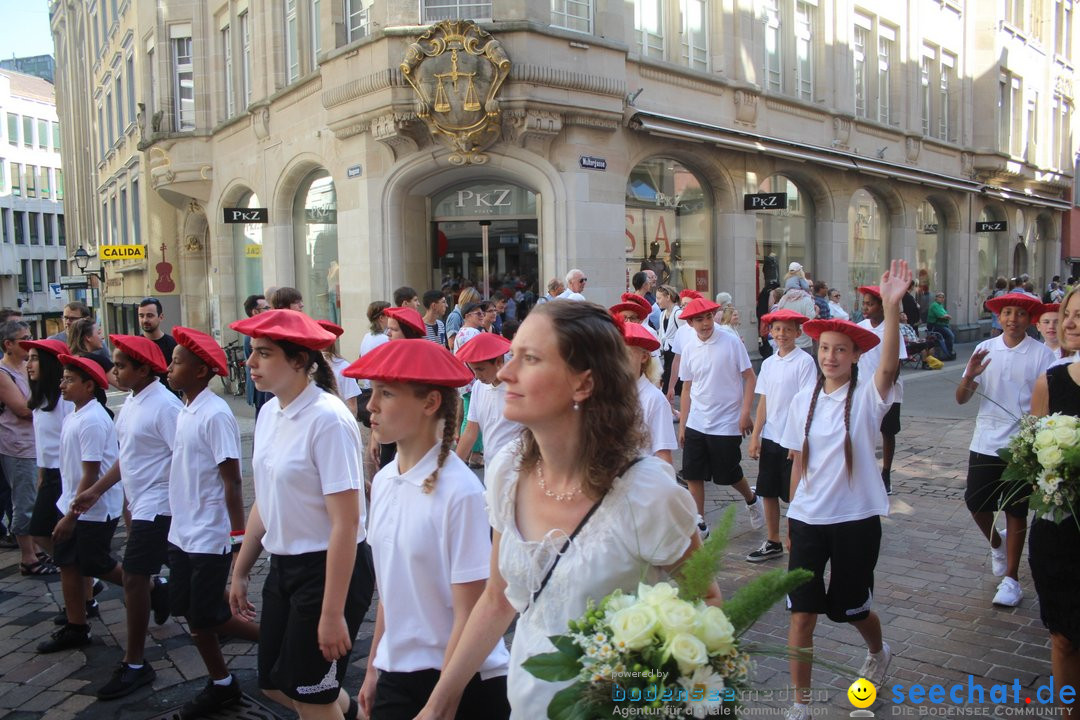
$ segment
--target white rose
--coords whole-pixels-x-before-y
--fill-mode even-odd
[[[638,589],[638,599],[643,602],[657,608],[664,601],[677,598],[677,588],[666,582],[660,582],[651,586],[643,584],[639,584]]]
[[[680,671],[684,675],[688,675],[708,662],[708,653],[705,644],[699,639],[688,633],[680,633],[671,638],[667,647],[667,654],[676,660]]]
[[[1062,426],[1054,429],[1053,432],[1054,439],[1059,446],[1071,446],[1075,441],[1076,433],[1075,429]]]
[[[617,611],[633,606],[638,600],[632,595],[627,595],[616,589],[606,600],[605,606],[606,617],[611,618]]]
[[[672,637],[677,634],[684,633],[689,633],[693,631],[697,618],[697,612],[693,605],[685,601],[677,599],[670,599],[665,601],[656,608],[659,623],[664,632],[665,637]]]
[[[1052,429],[1044,429],[1035,434],[1034,447],[1038,450],[1053,446],[1055,443],[1055,431]]]
[[[653,608],[643,603],[639,603],[630,607],[624,608],[612,614],[610,625],[613,635],[613,640],[616,646],[621,646],[631,650],[639,650],[646,647],[652,642],[657,623],[657,615]]]
[[[696,629],[696,634],[704,643],[710,654],[728,654],[735,648],[734,627],[720,608],[712,606],[708,606],[698,614]]]
[[[1044,468],[1050,468],[1058,465],[1064,460],[1062,451],[1056,445],[1038,450],[1036,454],[1039,462]]]

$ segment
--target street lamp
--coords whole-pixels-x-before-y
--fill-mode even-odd
[[[99,297],[101,304],[101,310],[100,321],[102,324],[102,332],[105,333],[105,317],[106,313],[104,297],[105,283],[105,274],[104,265],[100,264],[99,270],[88,272],[99,280]],[[91,256],[81,244],[73,254],[73,261],[81,274],[87,274],[87,266],[91,258]]]

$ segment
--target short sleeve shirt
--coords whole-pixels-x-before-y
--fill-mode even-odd
[[[811,355],[797,347],[782,358],[777,352],[763,360],[754,393],[764,396],[766,400],[766,420],[760,436],[779,444],[782,439],[788,413],[794,398],[801,390],[814,387],[817,379],[817,368]]]
[[[360,456],[361,442],[357,423],[339,397],[323,391],[313,382],[283,409],[278,398],[271,399],[262,409],[256,422],[252,463],[255,483],[256,502],[266,531],[262,543],[267,552],[277,555],[294,555],[327,550],[330,538],[330,520],[324,496],[358,489],[359,519],[356,542],[361,543],[366,537],[366,510],[363,489],[364,476]]]
[[[140,392],[127,398],[116,419],[116,428],[119,441],[119,458],[122,481],[132,519],[139,520],[152,520],[158,515],[170,515],[169,482],[178,417],[184,404],[169,390],[158,381],[153,381]]]
[[[860,380],[871,380],[880,363],[882,350],[882,341],[875,347],[861,354],[858,363]],[[879,338],[883,340],[885,325],[884,321],[874,326],[869,319],[864,319],[857,324],[875,333]],[[903,380],[898,378],[895,385],[894,402],[903,403]],[[899,345],[898,356],[900,360],[908,359],[908,354],[905,343],[901,341]]]
[[[82,407],[66,416],[61,430],[60,465],[62,484],[62,494],[56,505],[59,511],[66,514],[77,494],[83,474],[82,462],[99,462],[99,478],[116,462],[118,451],[116,431],[113,421],[100,403],[93,399]],[[95,505],[78,516],[79,521],[96,521],[100,522],[119,517],[122,511],[124,495],[122,488],[118,483],[104,493]]]
[[[343,372],[350,364],[346,359],[338,357],[333,357],[330,362],[332,371],[334,373],[339,397],[344,400],[359,396],[361,392],[359,385],[356,379],[344,376]]]
[[[711,435],[741,435],[739,424],[743,394],[743,372],[752,367],[743,342],[716,327],[709,338],[703,341],[695,334],[683,349],[679,375],[681,381],[692,381],[690,392],[691,404],[686,426],[694,430]]]
[[[671,407],[665,396],[644,374],[638,377],[636,385],[643,416],[643,422],[649,433],[649,454],[653,455],[662,450],[678,450],[678,444],[674,428]]]
[[[74,405],[69,401],[60,398],[52,410],[47,411],[40,407],[33,410],[33,419],[35,438],[36,464],[40,469],[58,469],[60,464],[61,429],[66,416],[74,411]]]
[[[480,430],[486,454],[493,455],[522,432],[522,427],[519,423],[505,419],[503,412],[505,407],[506,389],[504,382],[495,387],[478,381],[473,383],[467,421],[476,422]]]
[[[222,554],[228,551],[231,525],[225,502],[224,483],[218,466],[227,459],[241,459],[239,426],[225,400],[206,387],[190,404],[184,406],[178,415],[173,457],[169,480],[169,496],[172,519],[168,540],[187,553]]]
[[[1055,361],[1053,351],[1031,337],[1026,337],[1014,348],[1007,347],[1002,335],[978,344],[974,351],[987,350],[989,363],[985,371],[976,379],[980,403],[970,450],[986,455],[996,456],[998,450],[1007,446],[1010,438],[1019,430],[1019,418],[1030,411],[1031,398],[1035,382]]]

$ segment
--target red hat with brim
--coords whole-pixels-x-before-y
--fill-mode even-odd
[[[211,336],[196,330],[180,326],[174,326],[172,332],[174,338],[178,344],[184,347],[202,360],[215,373],[222,376],[228,376],[227,360],[223,350]],[[267,311],[250,319],[264,316],[274,312],[293,312],[295,311]],[[234,328],[238,323],[234,322],[229,326]]]
[[[1033,322],[1043,313],[1043,303],[1038,299],[1024,293],[1017,293],[1013,292],[986,300],[985,305],[990,311],[996,315],[1000,314],[1004,308],[1012,306],[1021,308],[1027,311]]]
[[[692,299],[699,299],[703,297],[700,293],[694,290],[688,289],[683,289],[679,294],[680,300],[689,298]]]
[[[810,318],[800,313],[785,308],[766,314],[760,318],[767,326],[776,321],[792,321],[801,324],[807,322]]]
[[[846,320],[834,319],[820,320],[809,320],[802,324],[802,330],[806,335],[815,340],[819,340],[821,335],[826,332],[835,332],[843,334],[850,338],[861,352],[866,352],[879,344],[881,340],[877,334],[865,328]]]
[[[414,309],[410,307],[392,307],[385,310],[384,315],[394,318],[399,324],[404,324],[421,334],[426,334],[426,326],[421,315]]]
[[[447,387],[461,387],[469,384],[475,379],[471,370],[459,359],[442,346],[421,338],[385,343],[370,351],[343,371],[345,377],[389,383],[409,383]],[[469,344],[476,341],[475,337]]]
[[[142,364],[149,365],[153,371],[160,374],[167,371],[168,363],[158,345],[148,338],[141,336],[113,334],[108,336],[111,343],[129,357]]]
[[[1044,303],[1039,314],[1040,315],[1048,313],[1060,313],[1060,303]]]
[[[101,365],[89,358],[81,356],[75,356],[68,354],[62,354],[57,357],[61,364],[78,368],[91,378],[97,385],[103,389],[107,389],[109,385],[105,372]]]
[[[880,288],[879,286],[868,285],[866,286],[860,286],[856,289],[862,294],[868,294],[873,296],[881,300],[882,298]]]
[[[338,339],[336,335],[302,312],[288,309],[277,309],[268,311],[230,323],[229,327],[237,332],[255,338],[265,338],[277,341],[287,341],[311,350],[322,350],[332,345]]]
[[[701,297],[698,297],[685,306],[682,311],[680,318],[685,321],[706,313],[713,312],[720,309],[720,305]]]
[[[497,333],[484,332],[475,336],[460,347],[456,353],[456,357],[464,363],[477,363],[492,360],[502,356],[509,352],[511,346],[510,342]]]
[[[632,312],[637,317],[639,321],[643,320],[648,317],[649,313],[644,311],[639,304],[632,302],[622,302],[610,307],[609,311],[612,315],[616,315],[622,312]]]
[[[35,349],[44,350],[56,356],[63,354],[70,354],[70,350],[66,343],[53,339],[43,339],[41,340],[23,340],[19,341],[19,345],[26,350]]]
[[[341,337],[344,333],[344,328],[337,324],[327,320],[318,320],[317,323],[319,326],[335,335],[335,337]]]
[[[637,323],[623,323],[622,328],[624,340],[628,346],[637,347],[641,348],[651,353],[660,348],[661,345],[658,339],[649,332],[649,330],[642,325]]]
[[[647,314],[651,314],[652,310],[652,304],[642,296],[635,293],[626,292],[621,295],[621,302],[628,302],[636,304],[644,310]]]

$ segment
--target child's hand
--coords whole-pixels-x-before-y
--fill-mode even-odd
[[[234,573],[231,581],[229,593],[229,602],[232,613],[236,616],[247,621],[254,621],[256,616],[255,608],[253,604],[249,601],[247,592],[249,579],[246,574],[242,576]]]
[[[343,615],[332,617],[321,615],[317,633],[319,648],[327,662],[342,658],[351,648],[352,643],[346,622]]]

